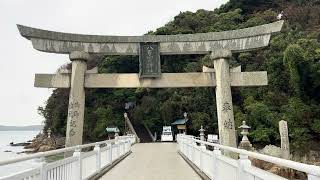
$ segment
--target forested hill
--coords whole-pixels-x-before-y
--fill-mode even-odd
[[[183,12],[178,15],[170,22],[154,31],[150,31],[149,34],[179,34],[221,31],[255,26],[276,21],[276,17],[279,12],[284,11],[285,24],[282,32],[272,37],[270,46],[259,51],[235,54],[231,62],[233,66],[242,65],[242,71],[255,71],[264,70],[268,71],[269,85],[265,87],[232,88],[235,116],[237,128],[244,119],[252,127],[250,137],[254,145],[279,144],[278,121],[283,120],[288,121],[289,131],[291,141],[290,145],[293,151],[302,151],[310,148],[314,142],[320,139],[320,2],[316,0],[232,0],[214,11],[200,10],[194,13],[190,12]],[[129,111],[135,121],[140,120],[152,129],[150,130],[160,132],[162,126],[182,117],[183,112],[187,112],[193,126],[190,132],[197,133],[201,124],[205,125],[206,132],[217,133],[217,123],[214,88],[192,88],[174,89],[94,89],[86,90],[85,135],[86,140],[91,141],[105,138],[105,126],[116,125],[123,130],[124,126],[123,112],[125,102],[135,102],[136,106]],[[62,89],[54,90],[45,107],[40,107],[39,111],[45,118],[45,129],[50,127],[56,135],[64,135],[66,127],[68,90]],[[195,55],[187,55],[183,56],[161,56],[162,72],[194,72],[199,71],[208,58],[203,56]],[[121,73],[125,72],[129,73],[138,72],[138,57],[126,56],[102,57],[95,62],[98,66],[100,73]]]

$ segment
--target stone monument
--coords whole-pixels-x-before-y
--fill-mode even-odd
[[[281,141],[281,157],[286,159],[290,159],[290,154],[289,141],[288,130],[287,121],[282,120],[280,121],[279,122],[279,129]]]
[[[238,30],[192,34],[168,35],[121,36],[82,35],[49,31],[18,25],[19,30],[21,35],[31,41],[34,48],[37,50],[50,53],[69,54],[72,65],[72,71],[67,73],[47,74],[35,74],[35,87],[52,88],[70,88],[69,105],[66,139],[66,147],[81,144],[83,129],[85,88],[173,88],[196,87],[216,87],[216,91],[220,144],[229,146],[236,147],[235,130],[231,92],[231,87],[264,86],[268,84],[267,76],[267,72],[263,71],[259,72],[241,72],[240,68],[235,71],[230,70],[228,61],[234,52],[244,52],[254,50],[268,46],[272,34],[280,31],[283,25],[283,21],[279,21],[272,23]],[[140,73],[106,74],[93,73],[86,70],[86,64],[91,54],[116,55],[139,55],[140,59]],[[161,55],[177,55],[180,54],[211,54],[211,60],[216,72],[174,73],[161,73],[160,64]]]

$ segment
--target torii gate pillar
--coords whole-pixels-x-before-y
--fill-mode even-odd
[[[85,75],[87,68],[87,61],[89,58],[89,54],[85,52],[75,51],[70,53],[69,57],[72,62],[72,66],[71,79],[69,99],[68,112],[67,124],[66,137],[66,141],[65,145],[68,147],[82,144],[83,128],[84,119],[85,97],[85,91],[84,87]]]
[[[216,94],[217,114],[218,120],[219,134],[220,144],[233,147],[237,147],[236,138],[233,108],[231,90],[231,82],[229,64],[229,60],[232,56],[231,50],[219,50],[211,53],[210,57],[214,62],[214,67],[216,74]]]

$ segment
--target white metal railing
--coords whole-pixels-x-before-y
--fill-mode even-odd
[[[282,166],[300,171],[306,173],[308,177],[308,180],[320,180],[320,167],[318,166],[305,164],[275,157],[270,156],[231,147],[221,145],[204,141],[197,140],[192,136],[180,134],[176,136],[177,138],[178,147],[181,153],[186,157],[196,166],[211,179],[218,180],[281,180],[285,178],[279,176],[263,170],[253,166],[251,166],[251,162],[248,157],[250,157],[265,161]],[[239,154],[239,160],[233,159],[223,155],[220,150],[222,150]],[[214,151],[207,150],[205,145],[214,147]],[[200,146],[197,145],[198,142]]]
[[[89,179],[110,165],[117,160],[130,151],[133,143],[135,143],[135,135],[129,135],[127,136],[120,136],[113,140],[109,140],[82,145],[60,149],[51,151],[43,152],[16,158],[10,160],[0,161],[0,166],[16,163],[27,160],[39,158],[40,162],[40,166],[5,176],[0,178],[0,180],[76,180]],[[64,159],[49,163],[45,163],[45,157],[59,154],[63,153],[70,152],[74,151],[72,156]],[[93,151],[85,152],[81,152],[81,149],[87,148],[95,146],[94,147]],[[107,145],[103,147],[102,145]]]

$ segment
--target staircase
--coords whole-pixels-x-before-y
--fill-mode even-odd
[[[145,127],[140,121],[136,120],[133,119],[130,115],[130,113],[128,113],[128,117],[133,126],[134,129],[136,133],[140,140],[140,143],[146,143],[153,142],[153,140],[149,133]]]

